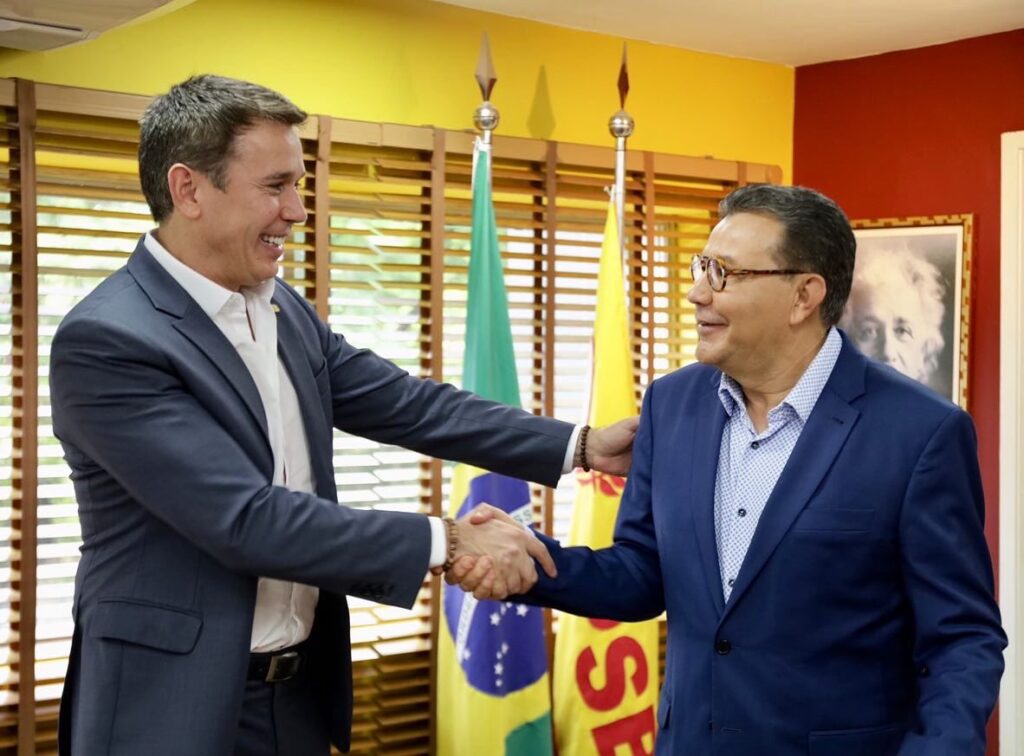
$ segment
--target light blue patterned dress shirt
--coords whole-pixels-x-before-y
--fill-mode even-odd
[[[724,600],[728,600],[764,508],[835,365],[842,346],[842,339],[834,327],[829,330],[824,344],[797,383],[781,403],[768,412],[768,428],[758,434],[746,410],[742,389],[734,380],[723,374],[717,393],[728,415],[722,435],[714,498],[716,538]]]

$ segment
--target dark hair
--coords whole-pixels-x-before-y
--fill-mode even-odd
[[[262,120],[295,126],[306,120],[306,113],[281,94],[257,84],[213,75],[202,75],[193,77],[172,87],[166,94],[156,97],[146,110],[140,122],[139,168],[142,190],[155,220],[158,224],[171,214],[173,206],[166,175],[173,164],[181,163],[205,174],[217,188],[224,189],[227,166],[232,157],[235,137]]]
[[[780,221],[784,229],[783,237],[773,255],[782,267],[817,273],[825,279],[827,289],[820,311],[825,326],[835,325],[839,320],[850,292],[855,261],[856,243],[849,221],[840,207],[825,195],[807,188],[759,184],[740,187],[724,198],[719,205],[719,217],[745,212],[771,216]]]

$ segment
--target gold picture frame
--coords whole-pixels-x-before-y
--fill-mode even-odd
[[[901,372],[924,383],[967,410],[970,327],[971,255],[973,244],[973,215],[962,214],[852,221],[857,242],[857,260],[852,291],[840,323],[855,345],[870,357],[886,362]]]

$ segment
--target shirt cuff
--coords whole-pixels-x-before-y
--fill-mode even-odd
[[[579,436],[582,429],[582,425],[576,425],[569,439],[569,442],[563,459],[562,474],[567,474],[573,470],[573,460]]]
[[[447,535],[445,526],[441,518],[430,516],[428,519],[431,529],[431,547],[428,568],[440,567],[445,564],[447,553]]]

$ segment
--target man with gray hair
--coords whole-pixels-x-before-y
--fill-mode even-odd
[[[847,331],[855,345],[866,355],[891,366],[900,372],[945,394],[949,393],[951,377],[938,375],[939,362],[945,343],[942,329],[945,316],[944,298],[946,287],[940,272],[934,264],[905,248],[873,248],[867,253],[859,252],[854,274],[854,284],[840,326]]]
[[[634,622],[667,613],[668,648],[655,745],[658,754],[765,756],[984,756],[986,723],[996,701],[1006,642],[993,594],[993,575],[983,530],[984,505],[973,424],[964,411],[890,368],[865,358],[836,326],[852,285],[855,239],[841,208],[818,192],[798,187],[748,186],[727,195],[703,254],[692,258],[690,300],[696,309],[698,363],[654,381],[645,395],[630,477],[622,498],[612,547],[601,550],[566,548],[542,536],[556,562],[558,578],[543,577],[521,600],[591,617]],[[466,557],[447,574],[482,599],[495,592],[489,565]],[[485,508],[471,516],[479,523],[503,518],[499,510]]]
[[[330,741],[347,751],[353,709],[347,594],[409,608],[428,572],[463,554],[475,554],[498,569],[501,590],[526,591],[537,578],[533,557],[552,570],[546,550],[519,526],[496,522],[482,527],[399,512],[352,510],[338,505],[332,456],[332,428],[551,485],[584,454],[591,465],[621,475],[627,468],[635,424],[628,422],[582,435],[571,425],[489,402],[450,386],[419,379],[329,330],[301,296],[275,276],[291,228],[307,220],[299,189],[305,170],[297,127],[306,115],[282,95],[255,84],[202,75],[177,85],[151,104],[141,122],[139,161],[142,187],[158,227],[142,238],[126,266],[105,280],[64,319],[53,341],[50,373],[54,428],[72,471],[84,539],[73,607],[75,630],[60,715],[60,752],[65,755],[182,756],[327,756]]]

